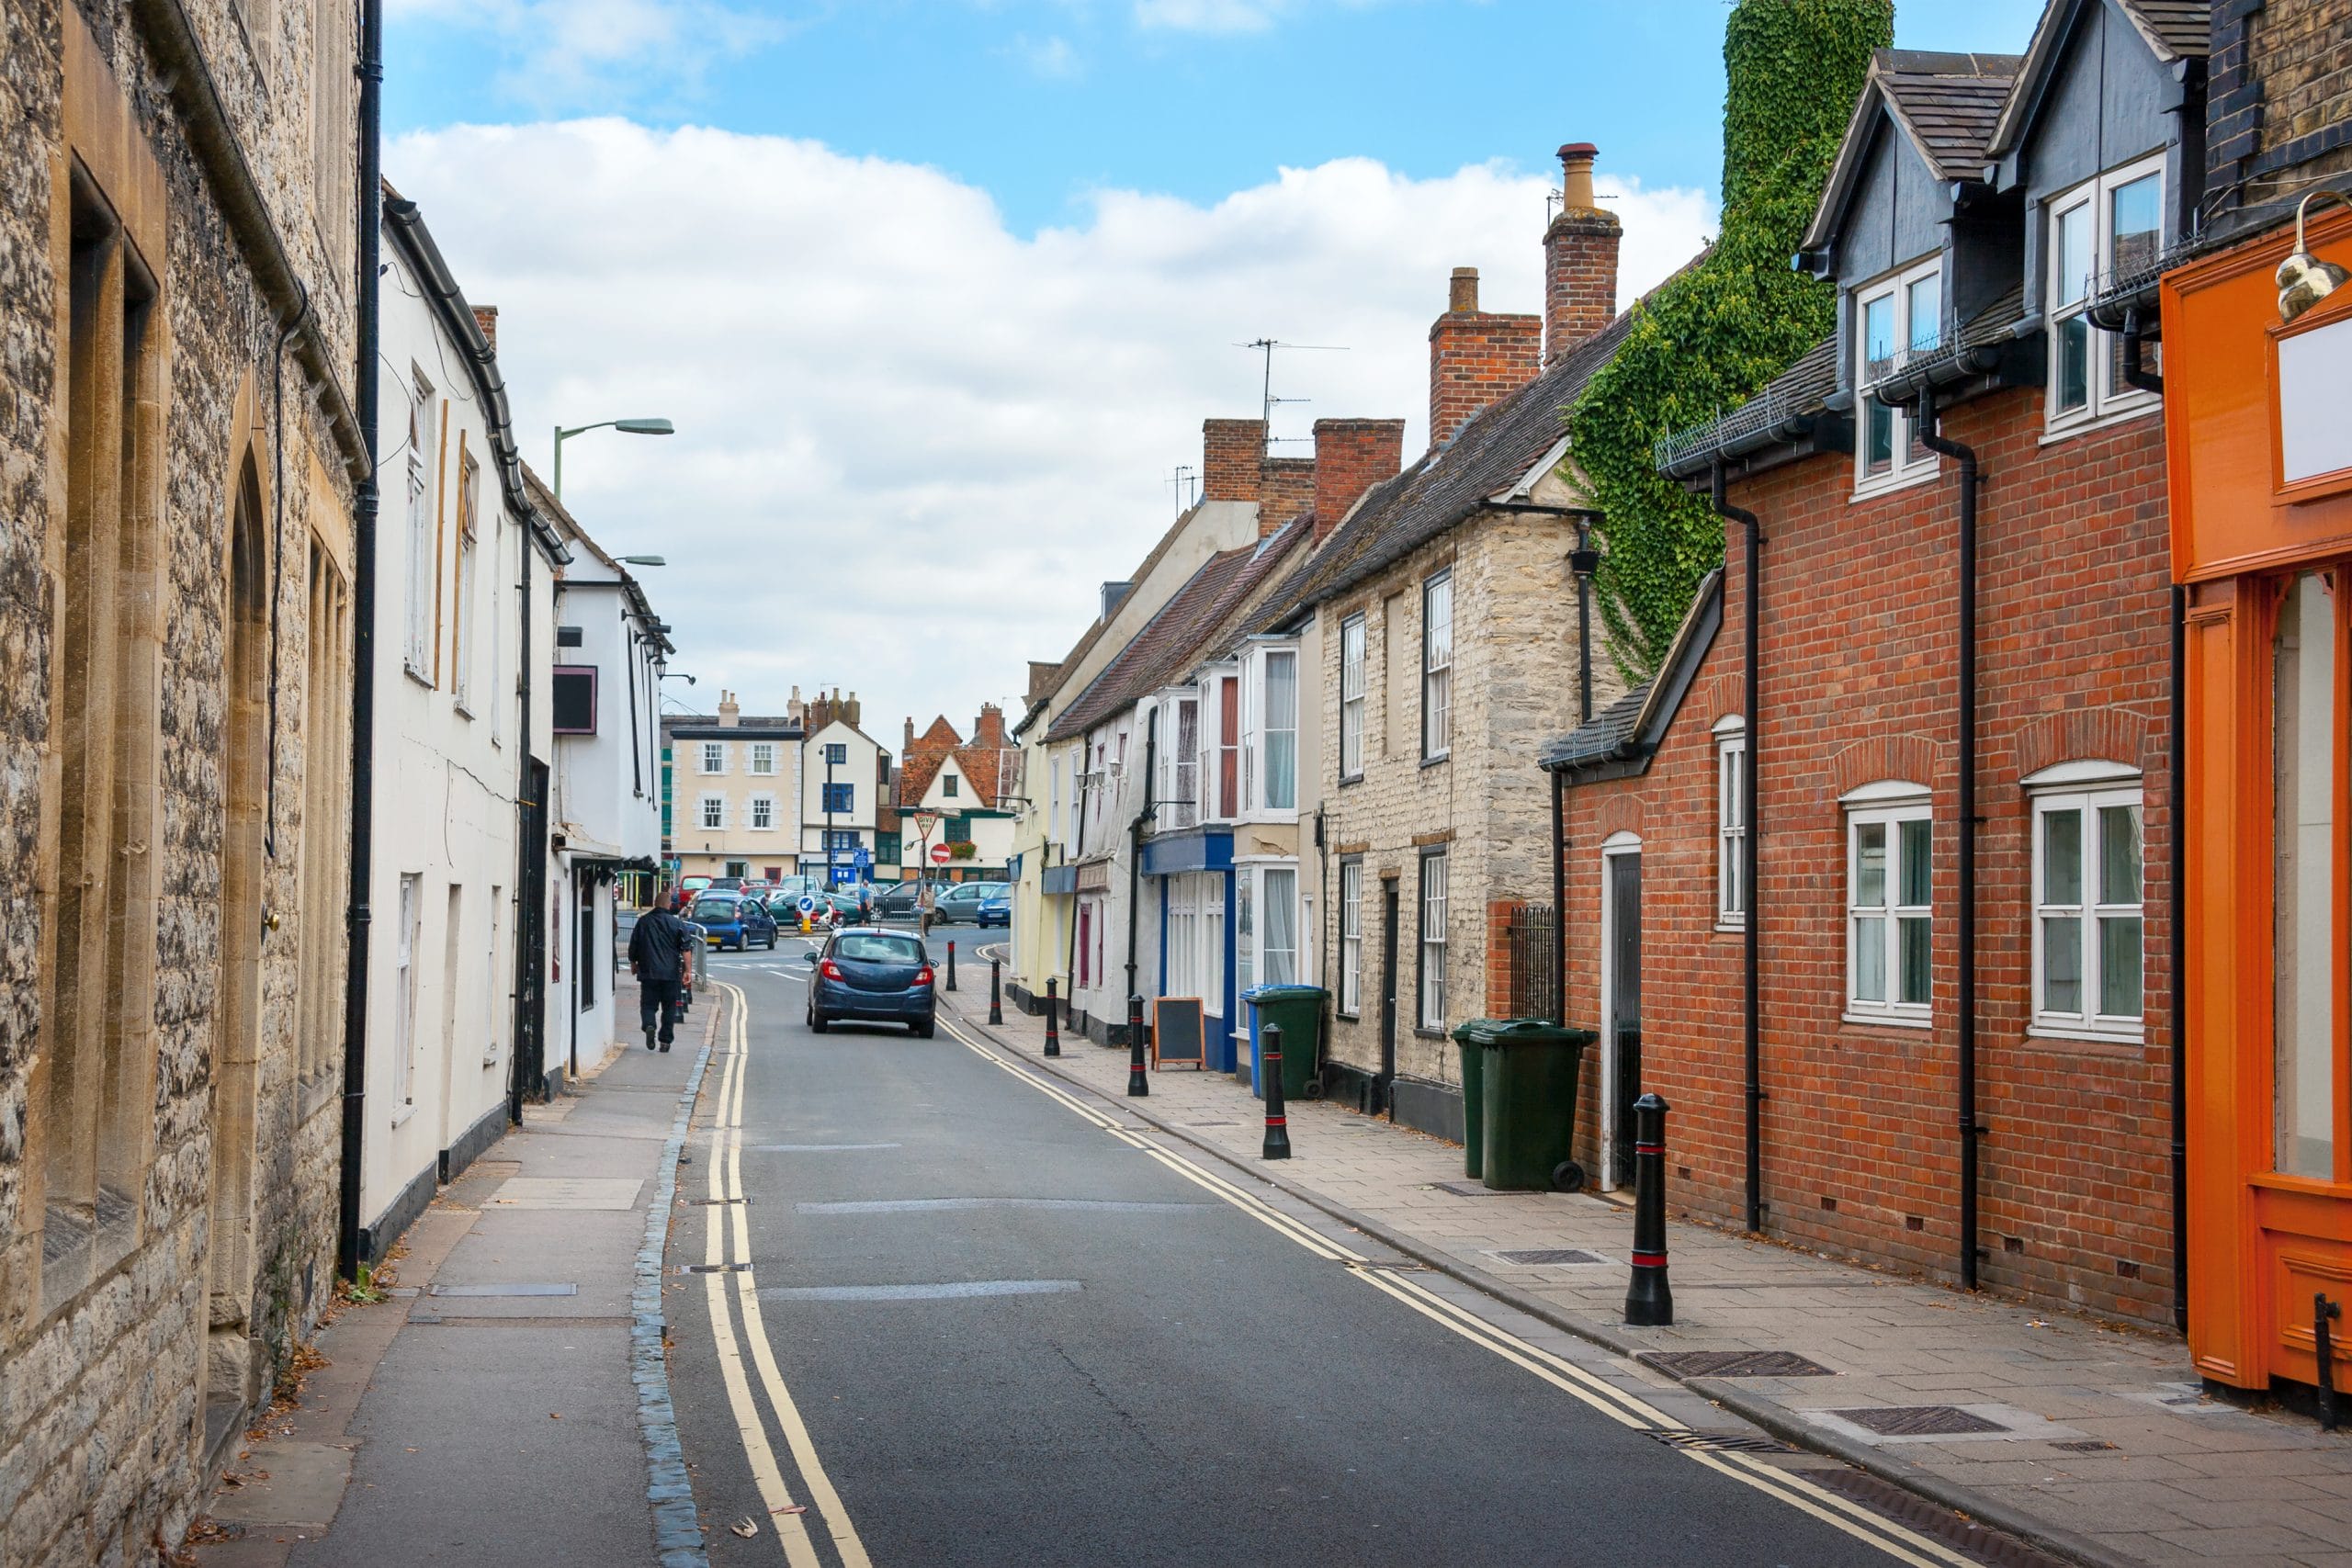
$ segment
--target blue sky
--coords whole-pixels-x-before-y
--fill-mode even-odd
[[[1147,189],[1205,204],[1288,167],[1362,155],[1421,178],[1500,155],[1533,164],[1563,139],[1595,140],[1609,167],[1638,170],[1648,184],[1714,188],[1719,166],[1723,0],[1399,0],[1351,4],[1333,0],[755,0],[687,7],[693,49],[628,48],[631,7],[604,0],[562,0],[571,20],[551,24],[549,9],[513,0],[396,0],[388,40],[387,117],[391,130],[616,112],[652,125],[701,124],[821,141],[838,152],[933,165],[991,193],[1015,233],[1083,220],[1085,193],[1103,186]],[[2023,51],[2040,0],[1913,0],[1898,8],[1898,42],[1909,48]],[[611,59],[592,36],[553,64],[546,57],[550,25],[604,31]]]
[[[1600,190],[1624,224],[1620,304],[1668,276],[1712,234],[1719,169],[1723,0],[389,0],[387,177],[420,206],[470,301],[500,308],[500,355],[527,460],[545,467],[548,428],[641,414],[674,419],[674,439],[583,438],[566,448],[566,502],[609,549],[667,555],[647,579],[705,705],[733,689],[748,712],[777,712],[794,686],[859,685],[876,735],[942,712],[967,728],[982,700],[1017,705],[1027,660],[1059,660],[1092,615],[1097,583],[1128,575],[1174,514],[1173,469],[1199,465],[1202,419],[1258,413],[1260,359],[1238,345],[1261,336],[1348,349],[1277,359],[1277,437],[1303,437],[1316,416],[1403,417],[1408,459],[1425,444],[1428,332],[1455,265],[1480,267],[1486,309],[1535,310],[1555,147],[1581,139],[1600,146]],[[1909,46],[2019,51],[2040,9],[2032,0],[1912,0],[1898,32]]]

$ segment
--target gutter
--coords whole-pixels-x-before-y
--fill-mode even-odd
[[[220,96],[183,0],[132,0],[132,17],[153,51],[175,108],[188,124],[190,146],[271,311],[282,322],[300,315],[307,299]],[[298,339],[297,355],[316,392],[349,477],[356,483],[374,471],[374,412],[368,383],[375,378],[373,345],[362,345],[359,355],[359,407],[345,400],[342,370],[314,317]],[[362,0],[359,212],[371,212],[380,183],[379,130],[381,62],[379,0]],[[362,223],[357,312],[364,316],[375,312],[374,223]]]
[[[1973,449],[1941,434],[1932,389],[1918,393],[1919,440],[1927,449],[1957,461],[1959,473],[1958,606],[1959,671],[1958,823],[1958,976],[1957,1131],[1959,1139],[1961,1280],[1964,1289],[1978,1289],[1978,1140],[1982,1131],[1976,1113],[1976,578],[1978,457]]]

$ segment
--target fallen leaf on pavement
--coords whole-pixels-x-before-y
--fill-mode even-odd
[[[549,1418],[555,1420],[559,1420],[562,1419],[560,1413],[549,1413]]]
[[[749,1539],[758,1534],[758,1525],[748,1517],[729,1528],[739,1537]]]

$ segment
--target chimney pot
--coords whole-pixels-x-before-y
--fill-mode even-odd
[[[1571,142],[1558,149],[1563,171],[1563,207],[1544,235],[1545,318],[1544,364],[1551,366],[1614,319],[1621,226],[1615,215],[1599,209],[1592,181],[1597,148],[1589,142]]]
[[[1476,267],[1455,267],[1451,276],[1448,311],[1455,313],[1476,313],[1479,309],[1479,274]]]

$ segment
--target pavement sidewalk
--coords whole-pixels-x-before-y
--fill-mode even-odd
[[[406,1235],[383,1300],[345,1307],[314,1344],[324,1363],[308,1373],[295,1406],[274,1411],[249,1434],[189,1543],[203,1568],[390,1568],[424,1562],[563,1565],[659,1562],[666,1568],[699,1568],[706,1561],[669,1408],[662,1336],[662,1254],[678,1157],[720,1001],[706,995],[667,1054],[624,1048],[551,1105],[526,1107],[525,1119],[440,1193]]]
[[[1153,1073],[1148,1098],[1125,1100],[1128,1055],[1066,1032],[1060,1058],[1043,1058],[1044,1020],[1007,1009],[1004,1025],[989,1027],[985,949],[945,1000],[969,1028],[1031,1064],[1120,1102],[1121,1108],[1542,1320],[1645,1363],[1791,1443],[1821,1451],[2059,1555],[2095,1566],[2179,1563],[2352,1568],[2352,1438],[2291,1415],[2250,1412],[2204,1396],[2182,1343],[2173,1338],[1890,1276],[1693,1223],[1673,1222],[1668,1238],[1677,1324],[1639,1330],[1623,1325],[1632,1209],[1595,1194],[1494,1193],[1465,1179],[1460,1146],[1323,1102],[1289,1103],[1290,1161],[1261,1161],[1262,1104],[1227,1076],[1177,1070]],[[1743,1375],[1727,1353],[1804,1357],[1819,1369],[1802,1375]],[[1659,1363],[1657,1354],[1717,1353],[1713,1364]],[[1534,1262],[1510,1253],[1581,1252],[1590,1259]],[[1902,1431],[1921,1425],[1972,1427],[1964,1433]],[[1961,1417],[1892,1414],[1934,1406]]]

